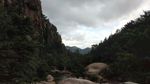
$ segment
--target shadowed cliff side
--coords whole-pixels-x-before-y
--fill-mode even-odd
[[[45,78],[50,71],[51,66],[54,66],[55,63],[50,60],[53,60],[53,57],[61,56],[65,56],[66,54],[66,50],[63,43],[62,44],[61,36],[58,34],[57,29],[54,25],[50,23],[48,19],[42,14],[41,4],[40,0],[1,0],[0,3],[0,55],[0,82],[4,82],[19,83],[23,81],[28,82],[35,81],[40,79]]]

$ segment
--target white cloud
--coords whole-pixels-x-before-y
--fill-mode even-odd
[[[93,44],[98,43],[106,37],[108,37],[110,34],[115,32],[117,30],[115,29],[121,28],[121,27],[132,19],[138,18],[141,13],[142,15],[143,10],[146,10],[150,8],[149,3],[150,5],[150,1],[148,0],[42,0],[42,3],[44,14],[46,14],[52,23],[56,25],[60,34],[61,34],[63,41],[66,45],[75,46],[77,46],[83,48],[91,46]]]

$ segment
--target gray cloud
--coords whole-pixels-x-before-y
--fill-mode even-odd
[[[99,13],[100,17],[105,21],[110,20],[114,19],[113,20],[121,17],[125,15],[127,15],[133,11],[134,11],[140,7],[140,5],[145,1],[143,0],[110,0],[113,1],[106,4],[105,5],[103,8],[103,10]]]
[[[54,20],[58,23],[60,24],[60,21],[64,21],[77,23],[82,25],[93,26],[97,25],[100,21],[106,21],[119,18],[131,12],[136,9],[141,5],[144,0],[44,0],[42,1],[44,5],[43,11],[44,10],[46,12],[49,17],[49,18]]]
[[[55,24],[57,26],[58,30],[61,34],[63,39],[66,41],[73,40],[82,42],[87,42],[88,33],[84,33],[86,32],[90,32],[89,29],[94,29],[99,28],[99,31],[104,31],[109,29],[106,28],[112,28],[112,31],[115,26],[113,25],[118,25],[120,24],[116,22],[121,18],[127,16],[139,8],[144,2],[149,1],[147,0],[42,0],[42,4],[44,13],[47,15],[51,22]],[[93,36],[98,35],[99,34],[96,34],[94,35],[92,32]],[[107,34],[112,32],[108,31]],[[95,38],[94,36],[93,38]],[[113,24],[114,23],[116,24]],[[85,29],[86,28],[88,29]],[[79,31],[81,32],[78,32]],[[91,38],[92,40],[92,37]]]

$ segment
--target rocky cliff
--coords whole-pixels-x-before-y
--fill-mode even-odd
[[[61,36],[58,34],[57,29],[53,24],[48,21],[50,20],[47,20],[47,17],[46,19],[42,12],[41,5],[41,1],[39,0],[1,0],[0,2],[8,11],[12,11],[10,10],[16,8],[18,13],[19,14],[24,16],[24,18],[29,17],[30,17],[32,21],[34,24],[34,26],[37,32],[34,34],[41,35],[39,36],[43,39],[39,39],[42,41],[48,44],[48,45],[52,45],[54,47],[65,47],[62,44]]]
[[[9,84],[16,84],[17,81],[31,81],[39,79],[43,77],[49,73],[50,69],[49,69],[52,65],[53,64],[57,64],[52,61],[55,57],[56,56],[60,56],[58,57],[59,59],[61,54],[63,57],[66,52],[66,50],[62,42],[61,37],[57,31],[57,28],[51,23],[49,21],[42,13],[41,4],[40,0],[0,0],[0,84],[1,82],[2,81],[7,82],[11,81],[12,82]],[[13,80],[14,83],[12,83]]]

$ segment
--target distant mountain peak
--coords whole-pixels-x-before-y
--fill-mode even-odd
[[[88,47],[83,49],[82,49],[76,46],[66,46],[67,50],[68,50],[74,53],[76,52],[77,53],[84,54],[88,54],[91,50],[92,49]]]

